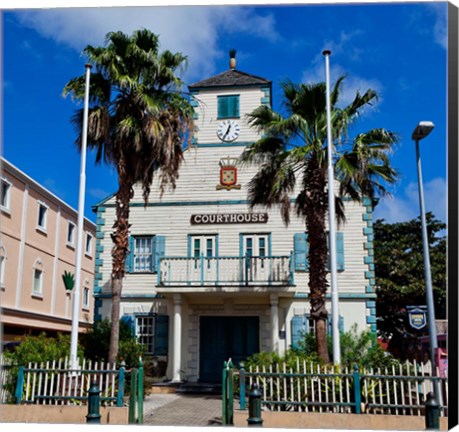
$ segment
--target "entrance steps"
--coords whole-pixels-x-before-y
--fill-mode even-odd
[[[173,393],[182,394],[198,394],[196,395],[204,394],[221,395],[222,391],[222,385],[218,383],[209,383],[171,382],[165,382],[163,383],[158,383],[153,385],[151,389],[151,394],[169,394]]]

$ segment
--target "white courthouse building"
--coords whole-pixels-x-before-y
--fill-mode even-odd
[[[140,188],[136,188],[130,211],[130,251],[121,302],[121,318],[131,324],[139,340],[145,344],[148,354],[167,359],[167,378],[176,381],[220,382],[223,361],[231,357],[235,364],[251,354],[262,351],[276,351],[281,353],[296,343],[302,331],[314,332],[313,323],[309,318],[307,246],[304,220],[293,217],[289,226],[284,226],[278,209],[255,208],[251,213],[247,199],[247,184],[257,171],[256,167],[238,167],[237,160],[244,148],[259,139],[257,132],[248,126],[245,115],[262,104],[272,105],[272,86],[270,81],[235,69],[230,70],[189,86],[189,90],[195,97],[197,131],[191,148],[186,149],[176,190],[165,193],[160,201],[157,183],[153,183],[149,202],[145,208]],[[340,329],[347,330],[356,322],[359,329],[376,331],[373,249],[372,205],[368,202],[359,204],[347,200],[345,204],[347,222],[337,232]],[[97,215],[95,290],[95,320],[110,316],[111,233],[115,214],[115,198],[110,197],[95,206]],[[327,292],[327,309],[331,316],[330,292]]]

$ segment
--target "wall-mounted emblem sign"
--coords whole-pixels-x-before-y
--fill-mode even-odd
[[[409,321],[410,325],[415,329],[421,329],[426,326],[427,322],[426,312],[428,307],[424,306],[407,306],[406,308],[408,313]]]
[[[241,185],[237,183],[237,168],[236,166],[237,162],[237,158],[231,158],[229,157],[221,159],[219,163],[220,167],[220,183],[216,187],[217,190],[224,189],[228,190],[235,189],[240,189]]]
[[[191,215],[190,222],[192,225],[205,224],[224,224],[263,223],[268,223],[268,213],[228,213],[226,214],[197,214]]]

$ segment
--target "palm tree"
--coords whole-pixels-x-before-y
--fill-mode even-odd
[[[118,351],[120,299],[128,249],[129,226],[129,204],[132,197],[134,184],[141,183],[145,204],[147,203],[153,178],[157,175],[161,195],[168,186],[174,188],[183,156],[182,149],[184,143],[190,143],[193,126],[193,108],[180,92],[182,81],[175,74],[177,69],[182,66],[186,58],[180,53],[174,54],[169,51],[159,52],[159,37],[147,30],[141,29],[129,36],[119,31],[107,33],[105,47],[87,46],[83,52],[96,69],[91,78],[87,146],[96,150],[96,163],[104,162],[116,168],[119,188],[116,194],[116,218],[111,236],[113,241],[111,284],[112,297],[110,346],[108,360],[115,363]],[[64,95],[71,94],[74,99],[80,100],[84,99],[85,75],[69,80],[63,91]],[[84,110],[78,109],[72,120],[78,132],[76,144],[81,149],[81,128]]]
[[[259,166],[258,171],[249,183],[248,196],[251,207],[261,205],[266,207],[279,206],[283,220],[286,225],[290,222],[291,196],[296,193],[294,207],[298,216],[304,218],[308,237],[309,280],[311,316],[315,321],[317,352],[324,362],[330,362],[327,346],[327,312],[325,306],[325,296],[327,288],[327,245],[326,220],[328,204],[327,179],[327,147],[326,88],[325,83],[311,84],[295,84],[288,81],[281,84],[287,116],[283,116],[266,106],[260,106],[248,115],[249,124],[261,134],[262,138],[247,148],[241,156],[242,163],[253,163]],[[397,139],[394,134],[383,129],[375,129],[360,134],[348,145],[348,129],[365,107],[377,100],[377,94],[370,89],[362,95],[358,92],[350,105],[340,109],[337,105],[344,77],[339,77],[331,92],[332,120],[333,137],[336,150],[334,163],[336,179],[340,185],[338,194],[335,198],[338,223],[344,222],[344,208],[342,198],[345,194],[358,202],[364,197],[374,198],[387,192],[380,180],[390,183],[395,181],[397,173],[390,166],[388,154]]]

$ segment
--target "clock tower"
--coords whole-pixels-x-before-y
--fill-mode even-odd
[[[258,140],[259,136],[256,130],[250,127],[245,116],[261,105],[271,106],[271,95],[272,83],[268,80],[236,69],[235,50],[230,50],[230,69],[212,77],[190,85],[189,90],[193,97],[192,103],[195,108],[195,123],[197,130],[194,136],[194,145],[198,147],[244,147]]]

